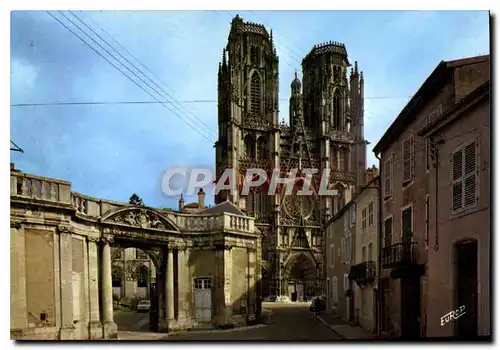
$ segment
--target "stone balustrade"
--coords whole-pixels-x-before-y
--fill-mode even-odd
[[[71,183],[66,181],[26,174],[18,171],[11,171],[11,197],[22,199],[41,200],[45,202],[51,202],[70,205],[75,208],[77,213],[95,219],[126,206],[128,206],[128,204],[103,200],[83,195],[75,192],[71,192]],[[254,233],[254,218],[250,217],[226,213],[208,214],[190,214],[161,211],[158,212],[173,221],[180,230],[186,233],[225,232]]]
[[[17,172],[11,172],[11,196],[29,199],[34,199],[65,204],[71,204],[71,183],[66,181],[54,179]]]
[[[246,233],[254,233],[254,219],[250,217],[235,215],[236,214],[221,213],[217,214],[202,214],[198,215],[194,214],[178,214],[176,217],[176,223],[180,230],[194,233],[201,232],[221,232],[236,231]]]

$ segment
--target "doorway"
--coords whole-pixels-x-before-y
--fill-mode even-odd
[[[289,282],[288,287],[288,291],[292,302],[301,301],[305,300],[304,299],[304,285],[303,283],[293,282]]]
[[[464,242],[455,244],[455,257],[456,265],[455,269],[456,295],[456,309],[465,305],[465,314],[454,321],[455,323],[455,335],[460,338],[470,338],[477,337],[478,333],[477,307],[478,299],[477,289],[478,285],[477,272],[478,264],[477,260],[478,256],[478,249],[477,240]]]
[[[381,279],[380,304],[380,328],[382,333],[390,334],[390,305],[392,298],[391,299],[390,279],[386,278]]]
[[[194,278],[194,294],[195,314],[195,320],[202,323],[211,322],[212,318],[211,292],[212,282],[210,278]]]
[[[401,313],[401,327],[403,339],[416,339],[420,338],[420,329],[421,303],[420,296],[421,298],[420,285],[420,276],[411,272],[408,273],[408,274],[401,276],[401,306],[402,304]]]

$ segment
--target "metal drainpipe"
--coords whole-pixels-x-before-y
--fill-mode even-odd
[[[380,157],[376,153],[375,156],[379,161],[379,186],[377,186],[378,196],[379,201],[378,212],[378,237],[377,241],[378,245],[377,264],[376,272],[377,280],[377,284],[378,288],[376,304],[377,315],[376,320],[376,327],[378,336],[382,335],[381,334],[381,307],[380,303],[381,297],[381,281],[380,277],[381,267],[382,236],[382,229],[383,225],[382,220],[382,193],[381,189],[383,176],[382,175],[382,168],[383,168]]]

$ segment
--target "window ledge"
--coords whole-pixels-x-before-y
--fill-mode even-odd
[[[414,178],[412,178],[412,179],[404,181],[402,181],[402,186],[403,190],[404,190],[409,187],[414,183]]]
[[[488,208],[479,208],[477,204],[473,206],[469,206],[455,211],[452,211],[452,213],[449,217],[448,220],[454,220],[474,213],[480,211],[487,209]]]

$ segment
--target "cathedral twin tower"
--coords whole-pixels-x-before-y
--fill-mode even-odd
[[[263,295],[287,295],[297,299],[322,293],[324,280],[323,224],[347,203],[357,190],[363,185],[366,166],[366,143],[363,130],[363,77],[355,63],[347,79],[349,64],[345,45],[335,42],[329,42],[314,46],[302,61],[302,84],[296,74],[291,84],[291,94],[289,104],[289,125],[279,122],[278,66],[279,62],[272,36],[264,26],[244,21],[237,15],[232,21],[227,45],[224,50],[218,73],[218,139],[215,144],[217,180],[228,166],[243,175],[247,169],[258,168],[267,170],[280,169],[315,168],[321,174],[324,169],[330,169],[330,184],[334,184],[338,195],[315,198],[295,195],[268,195],[266,191],[255,189],[245,196],[222,191],[215,198],[216,203],[229,200],[255,219],[256,226],[262,234],[262,255]]]

